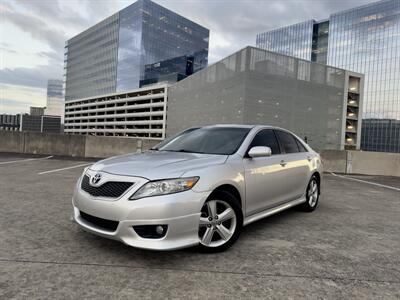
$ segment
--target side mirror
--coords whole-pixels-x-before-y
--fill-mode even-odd
[[[248,156],[252,158],[261,157],[266,157],[271,156],[272,152],[270,147],[261,146],[257,146],[251,148],[248,153]]]

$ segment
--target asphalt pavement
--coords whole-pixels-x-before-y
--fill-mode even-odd
[[[0,299],[167,299],[215,298],[230,299],[234,298],[283,299],[323,298],[332,299],[400,299],[400,191],[398,178],[372,177],[362,177],[362,181],[325,174],[319,206],[313,213],[306,213],[293,209],[249,225],[245,228],[236,244],[226,252],[217,254],[201,254],[194,248],[168,252],[159,252],[136,249],[115,241],[105,239],[86,232],[70,221],[72,192],[76,181],[84,167],[92,163],[86,160],[24,155],[0,154]],[[370,184],[364,181],[376,182],[381,185]]]

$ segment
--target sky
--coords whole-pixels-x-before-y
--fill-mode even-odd
[[[134,0],[0,0],[0,113],[10,114],[28,112],[30,106],[46,106],[46,87],[48,79],[62,79],[65,41],[100,21],[134,2]],[[373,0],[213,0],[153,0],[153,1],[210,29],[209,62],[212,63],[248,45],[254,45],[257,33],[311,19],[319,20],[328,18],[331,13],[374,2]]]

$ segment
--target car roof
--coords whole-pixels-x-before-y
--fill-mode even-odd
[[[208,125],[202,126],[200,126],[204,128],[215,127],[222,127],[222,128],[224,127],[233,128],[231,127],[236,128],[252,128],[255,126],[253,125],[234,124],[211,124],[213,125]]]
[[[210,125],[202,126],[203,128],[218,127],[225,128],[223,127],[230,128],[245,128],[249,129],[258,128],[273,128],[280,129],[279,127],[268,125],[254,125],[236,124],[213,124],[215,125]]]

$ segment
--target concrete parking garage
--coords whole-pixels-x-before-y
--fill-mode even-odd
[[[0,154],[0,299],[42,298],[61,299],[78,298],[220,298],[318,298],[345,299],[350,298],[400,298],[400,189],[397,178],[355,176],[351,178],[325,174],[319,207],[314,213],[303,213],[294,209],[255,223],[246,227],[237,243],[225,253],[206,255],[198,253],[195,248],[171,252],[155,252],[131,248],[118,242],[104,239],[82,231],[78,226],[70,221],[72,192],[76,181],[85,166],[93,161],[77,159],[63,159],[47,156]]]

